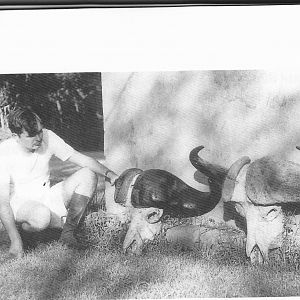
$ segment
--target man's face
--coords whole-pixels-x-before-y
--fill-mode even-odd
[[[35,151],[41,146],[43,138],[43,132],[42,130],[43,128],[39,121],[38,123],[37,126],[37,134],[33,136],[30,136],[26,130],[22,130],[24,131],[18,136],[19,142],[24,149],[29,152],[33,152]]]

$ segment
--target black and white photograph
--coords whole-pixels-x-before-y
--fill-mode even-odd
[[[21,18],[3,35],[8,41],[2,53],[0,72],[0,294],[2,299],[151,299],[293,297],[300,294],[300,65],[294,56],[300,48],[295,42],[293,30],[289,33],[273,29],[281,8],[271,9],[269,19],[264,17],[268,8],[211,8],[119,10],[57,10],[0,12],[5,26],[11,16]],[[260,32],[249,21],[255,13],[260,26],[269,22]],[[200,26],[218,15],[215,26],[205,29]],[[243,20],[240,31],[232,32],[236,20]],[[239,12],[228,24],[222,22],[233,12]],[[32,34],[37,22],[41,22],[40,35]],[[186,22],[181,28],[176,20],[183,14]],[[294,16],[300,9],[289,10],[284,6],[282,10]],[[195,41],[195,35],[202,31],[200,47]],[[282,60],[289,48],[292,62]],[[285,28],[299,22],[290,17]],[[156,24],[149,22],[155,14],[158,19]],[[203,17],[199,22],[192,19],[197,15]],[[87,22],[80,24],[76,21],[80,17]],[[167,30],[163,25],[165,20],[170,22]],[[195,30],[195,23],[203,29]]]

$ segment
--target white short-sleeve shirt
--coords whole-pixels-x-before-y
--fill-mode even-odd
[[[50,176],[49,165],[50,158],[54,155],[64,161],[68,159],[74,152],[74,149],[65,142],[51,130],[43,129],[43,140],[41,146],[34,153],[28,153],[23,150],[17,139],[13,137],[0,143],[0,180],[9,173],[11,186],[13,186],[12,197],[17,198],[21,198],[25,200],[32,200],[41,198],[50,185],[49,180]]]

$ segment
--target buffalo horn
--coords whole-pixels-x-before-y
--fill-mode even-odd
[[[144,172],[140,169],[136,168],[132,168],[124,171],[119,177],[116,181],[115,186],[115,192],[114,199],[115,197],[115,202],[124,205],[126,205],[126,201],[128,194],[128,192],[132,184],[132,182],[138,175],[143,173]]]
[[[212,164],[204,160],[198,155],[199,151],[203,149],[205,147],[203,146],[198,146],[191,151],[189,157],[191,164],[199,171],[204,174],[208,177],[212,179],[220,180],[221,181],[223,180],[226,173],[226,170],[219,166],[215,165]]]
[[[222,198],[224,202],[230,202],[235,188],[236,180],[237,177],[239,173],[243,166],[250,163],[250,158],[246,156],[243,156],[243,157],[239,159],[235,162],[232,165],[229,169],[226,177],[224,183],[222,193]]]

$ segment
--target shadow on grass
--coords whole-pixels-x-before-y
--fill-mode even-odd
[[[43,289],[39,292],[37,292],[38,296],[37,299],[57,299],[61,296],[63,292],[66,287],[66,285],[70,279],[72,274],[76,268],[76,264],[81,257],[76,250],[69,250],[68,252],[66,248],[65,258],[64,261],[54,268],[52,268],[51,273],[48,277],[43,284]]]
[[[149,284],[153,283],[157,280],[162,280],[161,276],[156,270],[156,266],[147,264],[147,257],[140,257],[136,259],[133,257],[127,258],[121,253],[100,253],[96,250],[80,251],[67,249],[63,254],[64,258],[55,262],[55,266],[51,265],[51,272],[43,283],[43,287],[41,291],[37,292],[37,299],[57,299],[67,297],[77,299],[81,299],[88,295],[92,299],[96,298],[97,299],[119,299],[126,298],[126,294],[130,296],[130,292],[142,289]]]
[[[80,251],[65,248],[58,243],[53,243],[48,246],[41,245],[27,255],[23,261],[17,261],[18,265],[12,263],[9,268],[14,275],[8,279],[8,288],[16,291],[16,298],[23,299],[121,299],[143,297],[149,295],[153,298],[164,298],[169,297],[168,291],[172,291],[174,296],[199,297],[220,297],[295,296],[297,291],[295,286],[279,287],[284,280],[290,280],[295,274],[291,273],[282,273],[277,269],[271,269],[267,266],[252,266],[245,257],[244,248],[240,253],[240,258],[229,248],[222,248],[227,253],[220,256],[221,250],[213,249],[209,251],[201,250],[183,250],[178,247],[173,247],[167,243],[160,243],[156,245],[148,245],[142,256],[124,255],[121,251],[113,250],[100,251],[95,249]],[[180,284],[181,280],[185,281],[189,285]],[[163,285],[166,290],[160,290]],[[27,292],[27,297],[21,297]]]
[[[47,229],[37,232],[27,232],[21,229],[19,229],[20,235],[22,239],[24,249],[26,252],[34,250],[39,244],[48,244],[55,241],[58,241],[60,237],[62,229],[54,228],[47,228]]]

